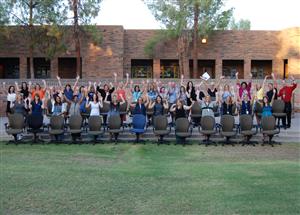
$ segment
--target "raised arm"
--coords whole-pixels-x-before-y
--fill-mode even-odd
[[[166,99],[163,103],[163,107],[166,109],[170,108],[169,107],[169,105]]]
[[[277,82],[276,76],[274,72],[272,72],[271,75],[273,80],[273,84],[274,88],[277,88],[278,87]]]
[[[73,89],[74,91],[76,87],[80,78],[79,74],[76,78],[76,80],[73,86]]]
[[[58,75],[56,78],[57,78],[60,89],[62,89],[61,79]]]
[[[46,90],[47,86],[47,84],[45,80],[42,80],[44,86],[44,90]]]
[[[183,86],[184,86],[184,75],[182,73],[181,78],[180,85]]]
[[[176,104],[173,104],[170,108],[170,112],[174,112],[176,109]]]
[[[121,102],[120,103],[121,105],[125,103],[126,102],[122,94],[120,94]]]
[[[21,91],[20,90],[19,86],[17,82],[15,82],[15,87],[17,92]]]
[[[124,86],[124,89],[126,89],[128,85],[129,81],[129,75],[130,74],[126,73],[126,82]]]

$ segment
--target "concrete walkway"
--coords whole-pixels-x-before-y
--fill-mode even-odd
[[[273,140],[285,143],[283,142],[299,142],[300,144],[300,113],[295,113],[293,118],[292,119],[292,127],[286,130],[282,129],[281,130],[280,134],[275,136]],[[4,124],[8,122],[6,117],[0,117],[0,140],[2,141],[6,141],[12,139],[13,139],[13,137],[6,134]],[[135,135],[130,133],[129,129],[125,129],[125,132],[120,134],[119,139],[124,141],[133,140],[135,137]],[[150,140],[155,141],[158,139],[153,134],[152,127],[149,127],[146,132],[143,136],[142,138],[146,140]],[[192,136],[190,139],[195,141],[203,139],[203,136],[199,134],[198,129],[199,128],[194,128],[193,131]],[[172,130],[171,134],[167,137],[164,139],[169,140],[175,140],[175,137],[173,129]],[[261,133],[259,133],[252,138],[255,140],[261,141],[262,137]],[[49,139],[49,136],[46,131],[45,134],[42,134],[43,139]],[[103,140],[108,140],[110,134],[106,133],[105,134],[103,138],[105,139]],[[49,119],[46,117],[44,117],[44,123],[49,123]],[[86,134],[83,134],[83,139],[87,138],[87,140],[89,139]],[[238,123],[239,119],[237,116],[235,119],[235,123]],[[236,139],[239,140],[242,138],[239,134]],[[220,118],[219,116],[215,121],[219,122]],[[217,135],[216,137],[218,141],[221,137]],[[255,119],[254,121],[254,125],[256,123]]]

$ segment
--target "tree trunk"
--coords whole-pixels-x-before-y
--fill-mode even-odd
[[[189,59],[188,55],[189,45],[189,38],[187,30],[186,32],[182,32],[184,33],[179,37],[177,43],[178,41],[178,49],[179,65],[180,75],[184,75],[185,78],[189,78]]]
[[[33,0],[30,0],[29,5],[29,31],[30,37],[29,50],[30,66],[30,78],[33,79],[35,78],[34,72],[33,57],[33,50],[34,52],[33,47]]]
[[[76,76],[80,76],[81,66],[81,52],[80,45],[79,30],[78,13],[78,0],[73,0],[73,4],[74,22],[74,40],[75,44],[76,60]]]
[[[193,71],[192,78],[198,78],[199,74],[198,73],[198,22],[200,10],[199,5],[198,3],[195,3],[194,8],[194,16],[193,39]]]

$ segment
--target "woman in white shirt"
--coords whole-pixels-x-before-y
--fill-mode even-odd
[[[90,102],[86,103],[86,108],[91,108],[90,115],[91,116],[99,116],[100,114],[100,108],[104,107],[103,106],[103,104],[102,100],[103,100],[100,94],[100,93],[95,94],[93,96],[93,101],[89,101]],[[88,101],[88,96],[86,96],[86,100]]]
[[[15,100],[16,102],[16,97],[15,88],[14,86],[10,86],[8,89],[7,100],[7,104],[6,113],[7,115],[11,113],[11,108],[13,107]]]

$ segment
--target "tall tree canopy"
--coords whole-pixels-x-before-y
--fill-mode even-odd
[[[234,18],[233,18],[230,23],[229,29],[234,30],[250,30],[251,28],[251,24],[250,20],[246,19],[240,19],[240,20],[236,22]]]
[[[68,0],[69,4],[69,9],[73,16],[70,23],[73,27],[73,37],[75,45],[76,57],[76,72],[78,77],[80,75],[81,65],[81,45],[80,38],[89,36],[96,44],[100,44],[102,39],[101,34],[95,25],[91,25],[92,23],[92,19],[96,17],[100,10],[100,4],[102,0]]]
[[[224,0],[143,0],[152,12],[157,20],[164,26],[165,30],[161,32],[148,42],[144,50],[149,54],[153,53],[155,45],[162,40],[167,40],[176,38],[178,44],[177,50],[181,75],[188,74],[189,68],[188,63],[189,51],[189,47],[194,37],[194,53],[193,55],[195,72],[197,68],[197,52],[198,46],[197,42],[200,37],[207,37],[211,34],[213,30],[217,30],[226,29],[231,19],[233,11],[232,8],[225,10],[224,7]],[[194,36],[192,36],[192,31],[194,28]]]

